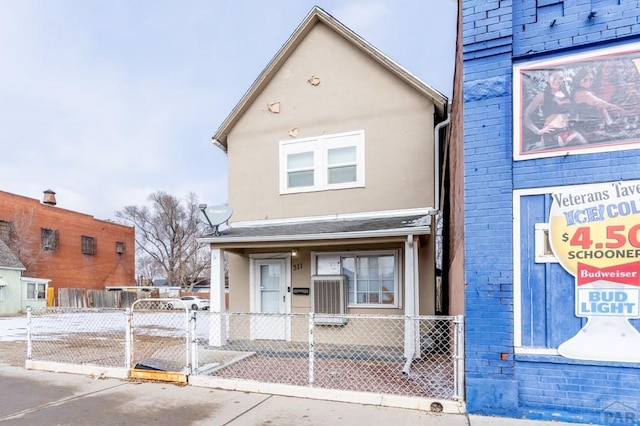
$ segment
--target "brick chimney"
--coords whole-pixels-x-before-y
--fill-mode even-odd
[[[44,195],[42,203],[45,204],[49,205],[54,206],[57,204],[55,196],[55,192],[50,189],[44,191]]]

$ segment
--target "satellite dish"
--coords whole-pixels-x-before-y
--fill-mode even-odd
[[[207,222],[213,229],[216,236],[219,235],[218,226],[228,221],[231,216],[233,212],[231,208],[227,205],[209,206],[205,204],[200,204],[199,207],[203,214]]]

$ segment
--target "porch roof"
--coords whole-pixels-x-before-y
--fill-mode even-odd
[[[304,221],[294,221],[287,223],[230,227],[220,231],[218,235],[212,233],[205,235],[198,239],[202,243],[218,244],[225,243],[260,242],[298,241],[303,240],[329,240],[386,237],[396,237],[410,235],[425,235],[431,233],[431,214],[417,214],[389,217],[364,219],[360,218],[346,219],[342,218]]]

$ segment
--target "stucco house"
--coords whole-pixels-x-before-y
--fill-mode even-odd
[[[213,135],[213,143],[227,154],[229,207],[233,212],[226,228],[200,238],[212,248],[211,311],[225,311],[225,256],[228,260],[228,311],[276,314],[315,312],[321,314],[432,315],[435,311],[435,215],[439,207],[440,180],[438,163],[447,123],[447,98],[424,83],[321,9],[315,6],[271,61]],[[273,322],[269,327],[256,328],[251,339],[292,339],[285,322]]]

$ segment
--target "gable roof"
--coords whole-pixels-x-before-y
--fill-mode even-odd
[[[24,270],[25,268],[18,258],[9,248],[4,242],[5,241],[0,240],[0,268],[20,269]]]
[[[314,6],[310,12],[287,41],[273,58],[220,126],[212,138],[213,143],[224,151],[227,151],[227,135],[257,97],[314,26],[319,23],[323,23],[388,70],[404,81],[420,93],[431,99],[434,103],[437,116],[443,119],[446,115],[447,98],[439,92],[416,77],[333,17],[318,6]]]

